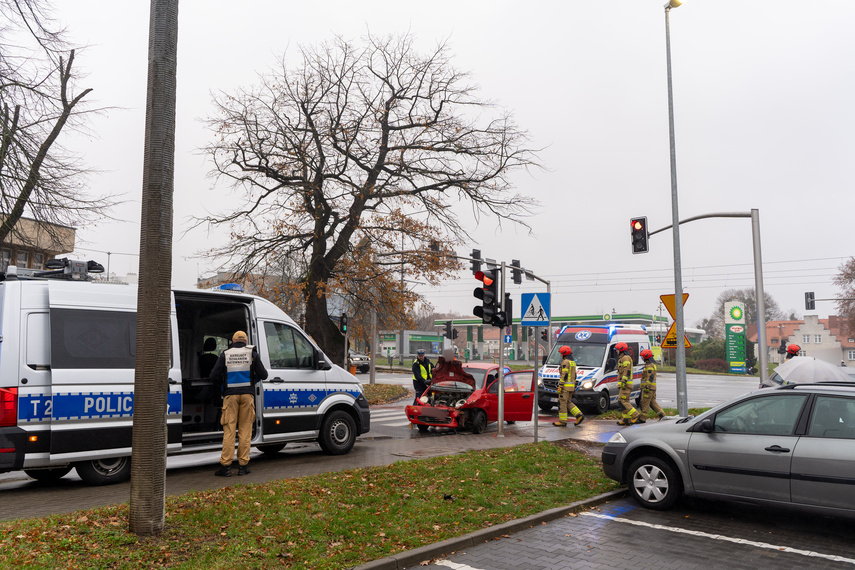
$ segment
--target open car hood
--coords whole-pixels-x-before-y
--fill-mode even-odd
[[[473,390],[475,387],[475,380],[473,376],[463,370],[461,362],[457,360],[446,361],[443,357],[439,357],[437,364],[433,371],[432,378],[432,385],[436,383],[453,381],[468,384]]]

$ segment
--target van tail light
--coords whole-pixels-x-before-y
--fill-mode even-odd
[[[17,399],[18,387],[12,388],[0,388],[0,427],[13,427],[17,425]]]

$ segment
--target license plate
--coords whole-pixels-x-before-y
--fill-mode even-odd
[[[555,397],[551,397],[550,400],[552,402],[556,403],[560,400],[559,399]]]

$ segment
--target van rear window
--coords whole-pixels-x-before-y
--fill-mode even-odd
[[[136,312],[102,311],[75,309],[50,309],[51,364],[52,368],[77,369],[93,368],[98,369],[126,369],[135,367],[136,319]],[[169,339],[163,339],[163,350],[170,351]]]

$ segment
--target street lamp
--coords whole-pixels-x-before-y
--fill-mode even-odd
[[[673,249],[674,263],[675,298],[676,352],[676,385],[678,414],[683,417],[688,415],[685,348],[685,332],[681,260],[676,165],[671,62],[670,37],[670,24],[669,15],[672,8],[680,7],[682,0],[670,0],[665,5],[667,78],[668,94],[671,188]]]

